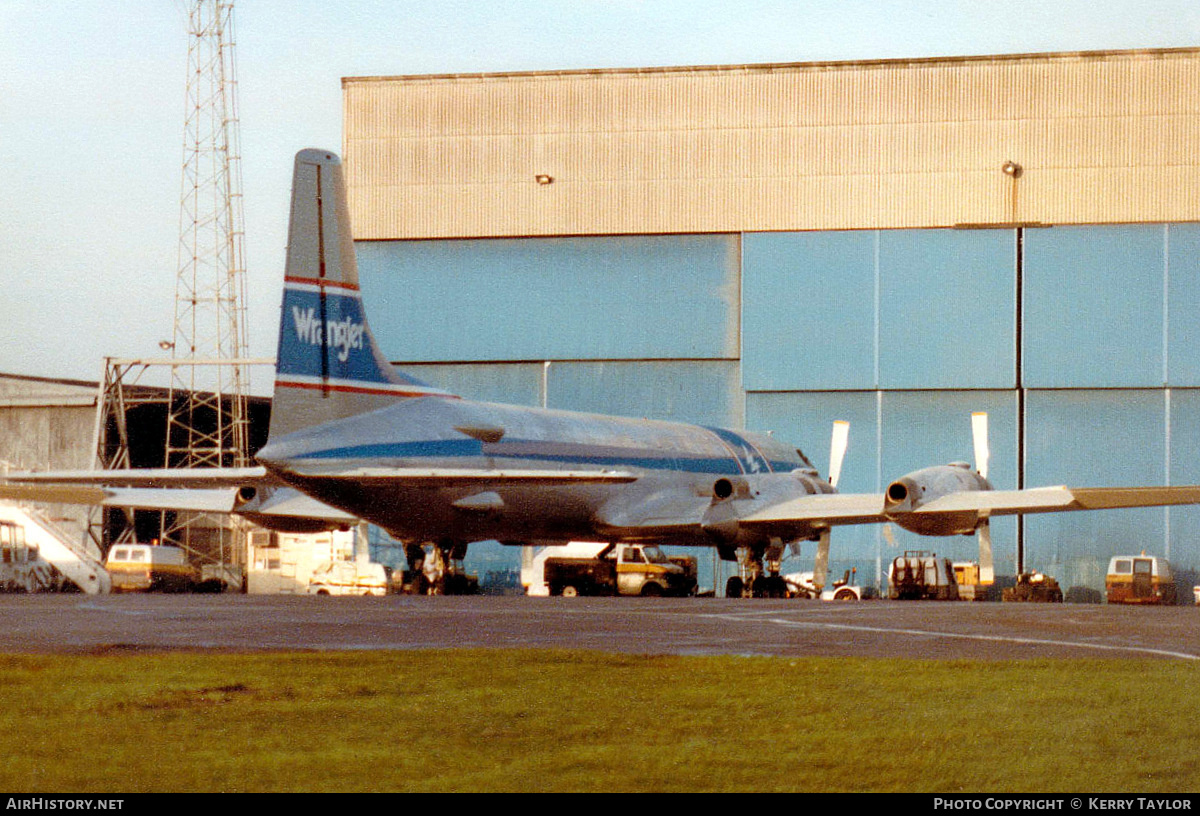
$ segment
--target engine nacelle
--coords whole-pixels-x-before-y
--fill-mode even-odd
[[[714,541],[726,546],[759,546],[774,536],[784,532],[804,538],[816,535],[814,531],[806,529],[796,530],[794,525],[785,525],[787,530],[766,530],[760,527],[752,534],[740,524],[740,517],[753,513],[757,508],[807,495],[835,493],[835,489],[814,470],[798,469],[788,473],[749,474],[717,478],[712,484],[711,503],[702,516],[701,527]]]
[[[275,496],[275,489],[269,487],[261,489],[243,485],[236,493],[234,504],[233,513],[258,526],[277,532],[293,534],[311,534],[350,529],[346,523],[327,519],[274,514],[261,512]]]
[[[889,485],[885,494],[884,513],[896,524],[906,530],[923,535],[940,536],[974,533],[982,521],[978,513],[973,511],[921,514],[916,511],[940,498],[953,493],[992,490],[992,486],[987,479],[972,470],[967,463],[956,462],[943,466],[936,466],[912,472],[896,480]]]

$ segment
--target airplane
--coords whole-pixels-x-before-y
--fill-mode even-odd
[[[517,545],[551,545],[579,539],[715,547],[724,560],[737,560],[744,569],[726,585],[727,596],[775,596],[784,586],[776,565],[786,543],[817,540],[814,584],[825,585],[831,530],[841,525],[890,522],[923,536],[978,535],[984,581],[993,577],[989,519],[998,515],[1200,503],[1200,486],[1160,487],[993,489],[987,475],[986,417],[975,418],[976,469],[959,462],[915,471],[891,483],[883,494],[842,494],[836,490],[848,425],[835,423],[829,475],[823,479],[803,452],[770,435],[721,428],[470,401],[395,370],[382,353],[370,331],[359,282],[340,157],[328,150],[305,149],[295,159],[274,398],[267,444],[257,454],[258,467],[232,469],[91,471],[9,474],[0,496],[37,494],[110,506],[233,512],[269,529],[298,532],[346,527],[362,519],[405,543],[411,567],[425,542],[434,542],[449,564],[464,557],[468,542],[490,540]]]

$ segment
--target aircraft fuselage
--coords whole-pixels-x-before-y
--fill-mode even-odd
[[[596,537],[711,546],[720,535],[702,524],[714,500],[714,486],[722,480],[745,492],[828,492],[799,452],[768,436],[699,426],[484,403],[441,397],[406,399],[383,409],[286,435],[260,451],[259,460],[275,475],[324,502],[377,525],[401,540],[440,538],[463,541],[490,539],[520,542]],[[423,468],[442,477],[425,481],[389,477],[391,473],[419,473]],[[655,509],[672,524],[655,526]],[[518,480],[504,476],[517,471],[533,475]],[[556,482],[553,474],[568,472],[574,477]],[[454,472],[473,472],[470,479],[454,479]],[[596,473],[596,481],[576,478],[581,473]]]

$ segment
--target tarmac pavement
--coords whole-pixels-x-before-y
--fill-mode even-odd
[[[1137,607],[1079,604],[1027,604],[869,601],[854,603],[784,600],[386,596],[381,598],[338,598],[303,596],[221,595],[0,595],[0,653],[84,653],[188,649],[273,650],[500,648],[556,648],[656,654],[899,657],[934,659],[1133,658],[1200,660],[1200,607]]]

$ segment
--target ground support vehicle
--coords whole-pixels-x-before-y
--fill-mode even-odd
[[[875,597],[874,587],[861,587],[855,581],[856,569],[846,570],[842,579],[834,581],[832,585],[818,591],[813,581],[813,572],[790,573],[782,576],[788,588],[788,597],[818,599],[826,601],[855,601]]]
[[[387,595],[388,579],[384,565],[368,562],[346,561],[332,561],[320,564],[314,569],[307,590],[308,594],[326,596],[365,595]]]
[[[1001,589],[994,583],[985,583],[981,582],[980,568],[978,562],[954,562],[952,566],[954,571],[960,600],[969,601],[997,601],[1001,599]]]
[[[78,534],[64,530],[45,513],[28,506],[22,506],[6,501],[0,501],[0,546],[6,539],[15,550],[9,555],[13,562],[19,562],[20,558],[16,551],[23,542],[27,550],[28,575],[17,579],[18,591],[27,591],[33,584],[32,578],[36,578],[39,585],[35,591],[68,592],[80,591],[90,594],[102,594],[110,591],[110,579],[103,562],[104,557],[93,543],[80,541]],[[9,568],[13,573],[21,570]]]
[[[187,560],[182,548],[166,545],[138,544],[116,544],[111,547],[104,566],[111,577],[112,592],[149,591],[174,592],[190,592],[201,586],[200,573]]]
[[[697,585],[697,567],[695,559],[690,557],[668,558],[657,546],[644,545],[574,542],[563,547],[549,547],[535,557],[527,587],[529,595],[559,595],[569,597],[585,595],[689,596],[695,593]]]
[[[948,558],[940,558],[934,553],[924,551],[906,551],[903,555],[895,558],[889,568],[889,599],[934,600],[959,600],[959,595],[954,570]]]
[[[1030,602],[1059,603],[1063,602],[1063,594],[1060,586],[1055,579],[1040,572],[1018,574],[1015,586],[1004,588],[1002,595],[1003,602]]]
[[[1114,556],[1110,561],[1106,578],[1106,590],[1107,602],[1111,604],[1176,604],[1177,592],[1171,566],[1166,559],[1142,554],[1136,556],[1130,555]]]

